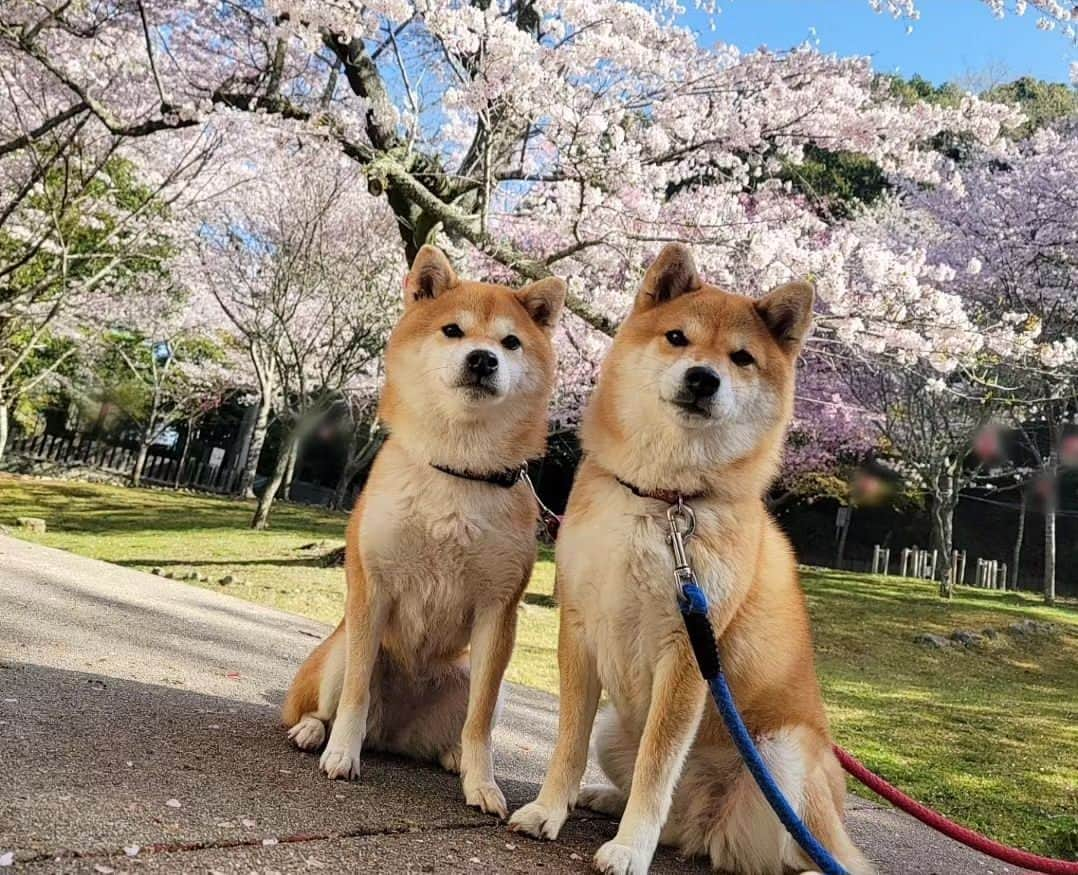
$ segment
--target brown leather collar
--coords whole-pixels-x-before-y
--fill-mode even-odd
[[[656,500],[672,505],[703,498],[708,493],[702,492],[690,494],[685,494],[675,490],[644,490],[627,481],[615,475],[617,482],[638,497]]]

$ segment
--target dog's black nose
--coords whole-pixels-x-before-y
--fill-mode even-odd
[[[476,376],[481,378],[489,376],[498,369],[498,358],[493,352],[483,349],[476,349],[467,354],[466,360],[466,364],[469,371]]]
[[[695,400],[707,399],[713,397],[719,389],[720,383],[720,377],[715,371],[708,367],[700,366],[694,366],[687,370],[684,377],[685,387]]]

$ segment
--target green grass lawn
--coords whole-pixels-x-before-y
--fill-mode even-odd
[[[802,575],[814,623],[820,674],[837,741],[916,798],[997,839],[1051,855],[1078,858],[1078,612],[1068,607],[1050,609],[1025,596],[964,589],[950,602],[941,602],[931,584],[810,569]],[[211,580],[193,583],[332,623],[339,619],[344,593],[343,570],[318,567],[318,556],[341,543],[345,516],[283,504],[274,509],[271,529],[259,533],[245,528],[253,508],[249,503],[174,492],[0,477],[0,524],[12,524],[17,516],[43,516],[49,533],[29,539],[142,570],[157,568],[180,576],[196,571]],[[517,646],[509,674],[512,680],[556,692],[556,608],[552,599],[553,563],[544,553],[525,598]],[[1003,628],[1023,618],[1051,621],[1060,629],[1055,636],[1021,638],[1006,633],[978,650],[930,650],[912,642],[919,631],[946,635],[957,629]],[[239,582],[223,586],[215,582],[228,574]]]

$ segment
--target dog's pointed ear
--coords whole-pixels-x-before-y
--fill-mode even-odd
[[[755,303],[755,308],[773,336],[782,347],[790,351],[796,351],[800,349],[811,328],[814,297],[814,289],[811,283],[804,281],[795,281],[778,286]]]
[[[563,308],[567,293],[567,283],[558,277],[548,277],[532,283],[515,292],[516,297],[528,312],[534,322],[548,334],[553,332]]]
[[[646,273],[640,290],[637,295],[633,310],[640,312],[670,301],[685,294],[699,290],[703,285],[690,251],[685,245],[672,243],[665,246]]]
[[[448,259],[440,249],[428,244],[423,246],[416,255],[411,269],[405,279],[405,307],[410,306],[419,301],[433,299],[458,284],[458,279]]]

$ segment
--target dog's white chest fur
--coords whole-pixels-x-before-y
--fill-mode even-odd
[[[595,502],[588,514],[575,516],[561,531],[558,544],[559,586],[573,587],[572,601],[590,607],[583,614],[584,634],[589,647],[595,654],[602,683],[620,713],[642,726],[647,714],[654,668],[673,635],[679,635],[684,624],[678,607],[673,555],[667,537],[669,528],[664,514],[655,510],[655,502],[644,502],[619,486],[600,502]],[[686,548],[701,586],[715,604],[732,590],[730,563],[706,549],[702,543],[690,537]],[[718,522],[707,514],[700,514],[697,525],[714,525]]]
[[[372,490],[362,516],[360,550],[372,579],[395,606],[389,615],[386,639],[396,643],[397,656],[416,667],[459,654],[466,648],[476,608],[492,602],[515,598],[534,555],[533,531],[520,525],[520,503],[531,501],[522,484],[506,489],[488,484],[465,481],[425,467],[395,465],[384,468],[385,487]]]

